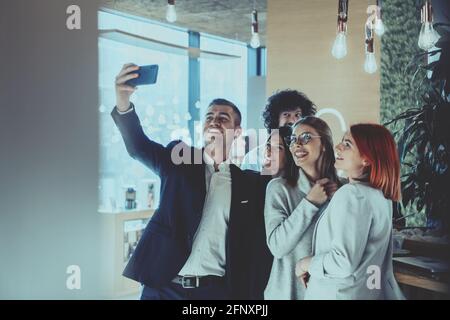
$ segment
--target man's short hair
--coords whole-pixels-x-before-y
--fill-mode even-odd
[[[269,132],[273,129],[277,129],[279,126],[279,117],[282,112],[290,111],[294,111],[295,109],[300,108],[302,113],[302,117],[310,116],[315,115],[316,111],[316,107],[312,101],[303,93],[296,90],[286,89],[287,90],[278,91],[269,97],[264,111],[262,116],[264,121],[264,126]]]
[[[226,99],[221,98],[217,98],[213,100],[212,100],[208,106],[208,108],[214,105],[223,105],[231,107],[235,114],[236,114],[235,121],[235,125],[240,126],[242,118],[240,110],[239,110],[235,104],[230,101]]]

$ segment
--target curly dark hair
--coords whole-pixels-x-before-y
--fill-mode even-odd
[[[302,113],[302,117],[315,115],[316,111],[316,107],[312,101],[303,93],[296,90],[286,89],[287,90],[278,91],[269,97],[262,116],[264,123],[265,128],[266,128],[270,134],[270,131],[279,127],[279,117],[282,112],[288,111],[292,111],[300,107]]]

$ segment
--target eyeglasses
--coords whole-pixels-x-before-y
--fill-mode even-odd
[[[305,132],[299,135],[300,136],[291,135],[289,139],[289,146],[293,146],[296,144],[306,145],[307,144],[313,139],[311,138],[319,138],[322,136],[316,135],[312,135],[312,134],[308,132]]]

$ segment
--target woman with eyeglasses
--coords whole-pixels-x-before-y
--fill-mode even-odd
[[[306,256],[311,255],[312,239],[314,225],[321,210],[340,185],[334,166],[334,159],[333,143],[330,129],[324,121],[318,118],[310,116],[301,119],[293,125],[293,131],[289,141],[289,148],[294,162],[285,169],[281,176],[270,181],[267,187],[264,213],[266,230],[267,244],[274,258],[270,275],[264,294],[265,299],[280,299],[284,300],[303,299],[305,289],[295,277],[295,265],[297,261]]]
[[[301,259],[297,264],[296,275],[306,285],[306,299],[402,299],[403,296],[394,278],[392,262],[392,201],[400,200],[400,166],[395,142],[391,134],[385,127],[375,124],[358,124],[352,126],[336,149],[337,157],[335,167],[344,171],[349,178],[350,182],[338,190],[318,220],[314,233],[313,256]]]

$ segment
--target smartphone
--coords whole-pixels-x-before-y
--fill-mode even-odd
[[[129,85],[134,87],[140,85],[145,85],[152,84],[156,83],[157,79],[158,71],[158,65],[148,65],[144,66],[140,66],[138,70],[130,72],[133,73],[138,73],[139,77],[131,79],[125,82],[125,84]]]

